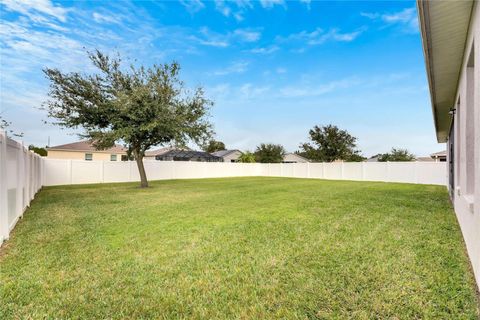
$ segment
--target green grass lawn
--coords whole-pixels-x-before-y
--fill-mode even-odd
[[[441,319],[478,319],[479,307],[475,286],[459,228],[444,187],[421,185],[256,177],[247,178],[155,181],[149,189],[137,189],[137,183],[48,187],[39,193],[8,241],[0,249],[0,319],[52,318],[65,319],[149,319],[153,318],[178,319],[347,319],[386,319],[436,318]]]

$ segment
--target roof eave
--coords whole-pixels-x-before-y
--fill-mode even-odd
[[[434,121],[435,130],[437,138],[437,142],[441,143],[446,141],[446,137],[441,139],[438,134],[439,130],[438,125],[438,118],[436,113],[435,102],[435,88],[434,84],[433,73],[430,62],[431,60],[431,40],[428,36],[428,20],[429,22],[428,13],[428,6],[425,7],[426,1],[422,0],[417,0],[417,11],[418,13],[420,30],[421,34],[423,51],[427,75],[427,79],[429,84],[429,88],[431,104],[431,108]]]

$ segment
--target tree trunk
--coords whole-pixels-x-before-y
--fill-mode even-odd
[[[134,152],[134,154],[137,165],[138,168],[141,181],[140,186],[142,188],[147,188],[148,186],[147,176],[146,175],[143,160],[143,155],[142,155],[138,152]]]

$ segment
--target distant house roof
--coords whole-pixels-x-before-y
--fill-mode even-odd
[[[447,155],[447,154],[446,150],[438,152],[437,152],[430,155],[432,158],[439,157],[446,157]]]
[[[174,149],[160,155],[155,156],[156,160],[175,160],[188,161],[193,159],[195,161],[199,160],[203,160],[211,162],[217,162],[222,161],[222,158],[203,151],[184,150]]]
[[[126,153],[127,149],[117,144],[114,147],[102,150],[97,150],[92,144],[91,140],[86,140],[67,144],[59,145],[47,148],[48,151],[70,151],[87,152],[89,151],[94,152],[117,153]]]
[[[365,162],[378,162],[378,160],[380,156],[381,155],[376,154],[378,155],[375,155],[371,157],[366,160],[363,161]]]
[[[145,156],[150,157],[154,157],[158,155],[161,155],[173,149],[172,147],[163,147],[165,148],[154,149],[156,150],[147,151],[145,152]]]
[[[308,162],[310,162],[310,160],[295,153],[286,153],[284,156],[284,160],[282,161],[286,161],[286,158],[289,157],[295,158],[301,161]]]
[[[222,150],[211,153],[213,155],[219,157],[224,157],[230,154],[239,151],[237,152],[241,152],[240,150],[234,149],[232,150]]]
[[[417,156],[416,161],[423,162],[431,162],[436,161],[431,157],[418,157]]]

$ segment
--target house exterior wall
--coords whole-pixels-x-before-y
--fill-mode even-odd
[[[121,156],[126,154],[124,153],[114,153],[103,152],[81,151],[61,151],[49,150],[47,156],[48,158],[57,159],[64,159],[81,160],[85,160],[85,153],[92,153],[92,160],[97,160],[110,161],[110,156],[113,154],[117,154],[117,161],[121,161]]]
[[[453,185],[449,187],[458,221],[461,228],[477,282],[480,287],[480,5],[476,4],[473,11],[462,68],[460,74],[455,105],[455,114],[451,129],[454,135],[448,141],[448,150],[453,143]],[[475,54],[472,67],[471,53]],[[448,152],[448,162],[452,157]]]
[[[236,151],[231,153],[226,155],[227,156],[222,157],[224,162],[232,162],[233,159],[233,162],[237,162],[239,158],[242,154],[240,151]]]
[[[307,163],[308,161],[302,157],[296,155],[296,154],[293,153],[289,153],[285,155],[283,159],[283,162],[300,163]]]

